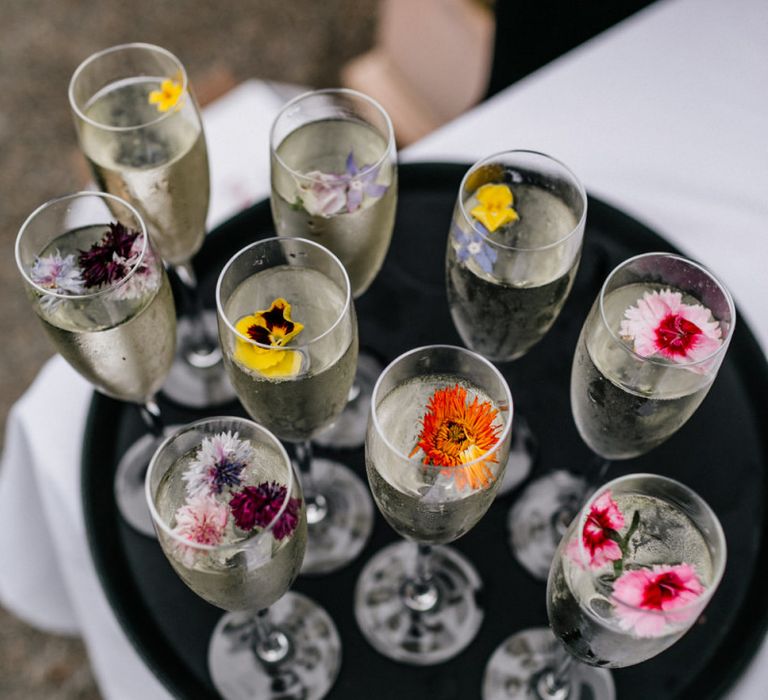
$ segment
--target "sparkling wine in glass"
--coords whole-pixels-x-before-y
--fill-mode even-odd
[[[15,256],[31,305],[51,342],[68,363],[100,392],[117,399],[139,404],[151,434],[133,444],[119,464],[114,491],[122,514],[129,522],[149,520],[141,486],[144,470],[163,427],[155,397],[166,377],[175,353],[176,316],[169,282],[161,261],[153,249],[142,218],[134,206],[114,196],[98,192],[80,192],[51,200],[34,211],[22,225],[16,241]]]
[[[330,460],[312,458],[311,438],[335,420],[344,407],[354,376],[358,350],[357,323],[347,275],[339,260],[326,248],[305,239],[281,237],[257,241],[238,252],[223,268],[216,288],[220,341],[227,371],[244,408],[253,419],[267,427],[281,439],[294,443],[307,504],[309,543],[303,573],[326,573],[349,563],[363,548],[372,528],[373,508],[363,482],[346,467]]]
[[[447,297],[453,322],[464,343],[470,348],[497,363],[518,359],[534,348],[555,322],[571,290],[580,261],[588,200],[583,187],[571,170],[554,158],[534,151],[514,150],[494,154],[479,161],[468,170],[460,185],[447,243],[446,260]],[[506,479],[501,492],[509,491],[526,477],[531,470],[537,440],[518,410]]]
[[[400,356],[384,370],[374,389],[366,443],[366,464],[370,488],[382,514],[395,531],[407,540],[384,548],[366,564],[356,586],[355,611],[359,627],[372,646],[385,656],[414,665],[438,664],[458,654],[474,639],[484,616],[477,600],[482,581],[470,562],[452,548],[444,546],[465,534],[481,519],[495,498],[507,461],[513,413],[512,398],[504,378],[489,361],[463,348],[437,345],[414,349]]]
[[[513,545],[530,570],[540,575],[545,572],[563,527],[611,462],[641,456],[672,436],[690,418],[710,390],[727,350],[737,316],[729,291],[711,272],[694,262],[671,253],[648,253],[625,260],[609,274],[583,325],[574,356],[571,377],[571,406],[578,433],[598,458],[584,477],[560,471],[534,482],[513,508],[512,525]]]
[[[483,700],[518,698],[592,698],[596,700],[610,700],[616,696],[608,668],[621,668],[643,662],[670,647],[696,622],[717,588],[726,566],[726,543],[720,523],[710,507],[692,490],[673,479],[649,474],[633,474],[615,480],[599,488],[565,532],[558,547],[548,576],[547,607],[551,630],[533,629],[517,633],[496,650],[485,671]]]
[[[206,144],[198,107],[189,85],[185,68],[175,56],[163,48],[147,44],[136,43],[110,47],[87,58],[74,73],[69,86],[69,96],[81,147],[98,187],[130,202],[139,210],[147,225],[154,245],[163,259],[177,274],[185,293],[186,317],[179,320],[178,356],[164,387],[164,392],[179,403],[197,407],[219,404],[233,397],[232,389],[227,382],[215,336],[215,316],[212,312],[204,313],[191,260],[203,244],[209,200],[209,171]]]
[[[371,284],[381,268],[392,238],[397,198],[396,146],[391,121],[382,107],[370,97],[350,89],[324,89],[300,95],[285,105],[274,121],[270,136],[272,213],[278,235],[306,238],[327,247],[341,260],[348,273],[354,299],[360,297]],[[317,437],[319,443],[340,447],[352,447],[363,444],[371,390],[381,368],[373,357],[362,353],[347,407],[330,428]]]
[[[176,573],[191,590],[209,603],[229,612],[218,621],[209,644],[208,665],[215,686],[226,700],[297,697],[318,699],[324,697],[332,686],[340,665],[340,639],[331,618],[321,607],[301,594],[287,592],[300,570],[307,542],[306,513],[301,488],[284,447],[268,430],[248,420],[234,417],[213,417],[179,428],[159,447],[150,464],[145,483],[146,497],[161,547]]]

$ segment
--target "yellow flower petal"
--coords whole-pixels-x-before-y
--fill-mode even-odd
[[[512,206],[514,202],[514,198],[511,190],[507,185],[499,184],[485,184],[477,190],[476,195],[477,199],[484,205],[489,208],[499,209]]]
[[[512,207],[514,199],[511,189],[507,185],[499,184],[485,184],[477,190],[476,197],[479,203],[469,212],[472,216],[483,224],[489,232],[493,232],[500,227],[519,219],[519,215]]]
[[[291,306],[284,298],[278,298],[273,301],[269,308],[241,318],[235,323],[235,328],[239,335],[250,338],[255,342],[250,342],[239,337],[235,341],[234,359],[241,365],[270,377],[290,377],[300,373],[302,362],[302,353],[295,350],[281,349],[303,329],[303,324],[291,320],[290,316]],[[270,345],[272,349],[265,346]]]
[[[166,79],[161,82],[160,90],[155,90],[149,93],[149,103],[157,105],[158,112],[166,112],[178,103],[182,93],[182,86],[181,82],[177,82],[170,79]]]

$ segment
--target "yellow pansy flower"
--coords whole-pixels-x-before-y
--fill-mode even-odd
[[[519,215],[512,206],[514,202],[512,191],[506,184],[485,184],[478,189],[475,195],[479,203],[469,212],[472,216],[483,224],[489,232],[493,232],[501,226],[519,219]]]
[[[159,112],[165,112],[177,105],[182,93],[182,83],[169,79],[162,80],[162,82],[159,90],[151,91],[149,95],[149,104],[156,104]]]
[[[281,349],[304,329],[303,324],[290,320],[291,306],[284,298],[276,298],[268,310],[257,311],[238,320],[234,327],[241,336],[249,338],[261,345],[256,345],[238,337],[235,344],[234,360],[247,368],[255,370],[265,376],[278,378],[295,376],[299,373],[302,363],[302,354],[297,350]],[[262,346],[272,346],[272,349]]]

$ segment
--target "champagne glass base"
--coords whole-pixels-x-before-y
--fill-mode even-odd
[[[508,524],[511,548],[516,559],[535,579],[546,580],[558,544],[569,523],[577,514],[586,494],[586,482],[581,478],[563,470],[553,472],[531,482],[526,488],[510,510]]]
[[[341,643],[336,627],[326,611],[306,596],[293,592],[287,592],[269,608],[269,623],[272,628],[285,634],[290,647],[284,658],[270,663],[262,660],[255,652],[254,613],[248,611],[227,613],[220,619],[215,628],[208,648],[208,666],[215,687],[225,700],[261,700],[297,698],[304,700],[319,700],[326,696],[336,680],[341,662]]]
[[[547,700],[547,696],[535,693],[534,688],[543,671],[556,668],[562,656],[562,648],[549,628],[530,628],[508,638],[495,650],[486,667],[484,674],[482,693],[483,700],[533,700],[538,697]],[[598,668],[575,662],[568,671],[570,683],[569,691],[559,696],[570,700],[615,700],[616,695],[611,673],[606,669]]]
[[[160,437],[149,434],[144,435],[130,446],[118,463],[114,483],[114,494],[118,510],[125,521],[136,531],[150,538],[156,537],[145,494],[145,477],[150,460],[157,448],[165,438],[180,427],[177,425],[166,427]]]
[[[469,561],[452,548],[441,546],[433,548],[430,558],[432,581],[437,587],[438,601],[434,608],[419,613],[406,606],[402,594],[404,584],[413,574],[416,568],[416,544],[402,541],[382,549],[365,565],[357,584],[355,594],[355,613],[358,625],[366,639],[378,652],[391,659],[418,666],[438,664],[454,657],[469,645],[477,634],[483,619],[483,612],[476,600],[482,585],[479,575]]]
[[[371,395],[376,381],[383,368],[381,364],[371,355],[362,352],[358,358],[358,362],[353,387],[354,396],[350,398],[342,412],[333,424],[313,438],[314,442],[325,447],[338,448],[355,448],[364,445]]]
[[[502,495],[511,491],[526,479],[530,473],[537,453],[537,443],[534,435],[524,417],[516,413],[514,419],[509,456],[502,481],[499,487],[498,495]]]
[[[222,405],[235,399],[235,392],[226,374],[219,346],[215,342],[210,352],[195,352],[190,348],[189,341],[192,332],[190,321],[182,316],[177,322],[177,349],[175,358],[162,389],[163,394],[178,404],[193,408],[204,408]],[[211,311],[203,311],[202,317],[206,330],[206,337],[216,339],[218,334],[216,315]]]
[[[316,458],[312,462],[312,489],[324,498],[326,512],[322,518],[313,523],[308,516],[308,538],[307,547],[301,570],[301,575],[316,575],[330,573],[347,565],[358,556],[365,546],[373,528],[374,516],[373,506],[369,492],[363,481],[344,465],[326,459]]]

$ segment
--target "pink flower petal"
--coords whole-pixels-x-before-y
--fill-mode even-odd
[[[699,612],[698,605],[684,610],[679,610],[694,602],[705,590],[694,569],[689,563],[679,565],[656,565],[649,569],[639,569],[626,572],[616,580],[613,589],[616,617],[621,627],[641,637],[656,637],[670,632],[668,624],[681,624],[691,621]]]
[[[617,504],[612,498],[610,490],[607,490],[594,501],[583,526],[581,534],[584,550],[589,559],[588,564],[590,568],[597,569],[608,563],[622,558],[621,547],[609,536],[612,530],[617,532],[624,527],[625,519]],[[582,567],[581,552],[577,539],[573,539],[565,552]]]
[[[646,292],[636,305],[626,309],[619,330],[622,337],[633,344],[634,351],[642,357],[650,357],[657,355],[676,363],[696,362],[712,354],[722,344],[720,324],[713,318],[710,310],[701,305],[686,304],[682,302],[682,294],[668,289],[662,291]],[[692,371],[703,372],[708,368],[690,367]]]

